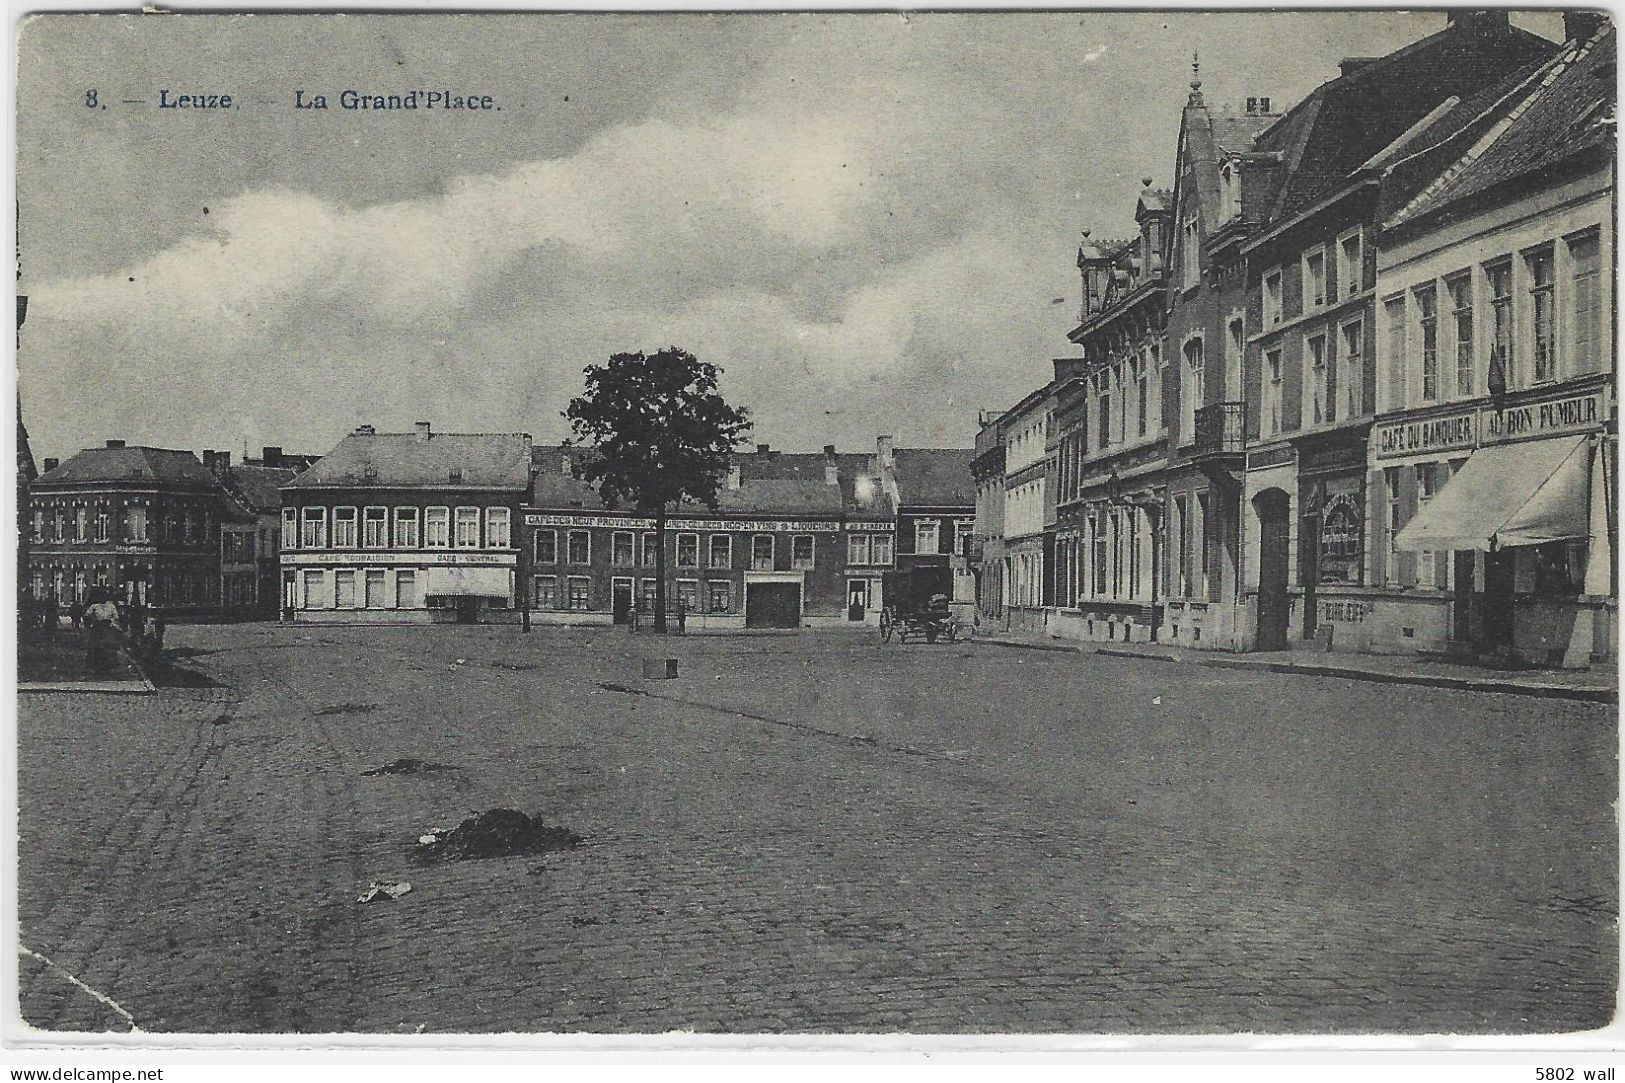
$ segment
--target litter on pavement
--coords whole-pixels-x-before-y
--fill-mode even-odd
[[[381,899],[394,900],[411,891],[411,885],[407,882],[394,882],[372,881],[366,890],[357,899],[357,903],[366,903]]]

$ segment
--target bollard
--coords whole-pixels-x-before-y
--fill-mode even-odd
[[[643,679],[676,679],[678,675],[678,664],[676,659],[672,658],[665,659],[643,659]]]

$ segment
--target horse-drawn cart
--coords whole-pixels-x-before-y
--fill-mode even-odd
[[[933,644],[939,641],[954,642],[960,635],[959,622],[954,618],[949,594],[930,576],[894,572],[886,574],[883,585],[884,596],[887,600],[880,615],[880,634],[883,642],[890,642],[894,635],[900,643],[907,643],[912,639],[920,639]]]

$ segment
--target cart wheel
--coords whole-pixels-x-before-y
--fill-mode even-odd
[[[880,632],[883,643],[891,641],[894,628],[889,609],[883,609],[880,618]]]

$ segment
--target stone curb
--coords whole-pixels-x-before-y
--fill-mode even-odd
[[[1393,673],[1349,667],[1222,657],[1194,657],[1176,654],[1156,654],[1106,647],[1093,648],[985,637],[979,637],[985,642],[1013,648],[1098,655],[1146,661],[1187,662],[1211,668],[1260,671],[1330,677],[1368,682],[1433,687],[1462,691],[1487,692],[1610,704],[1617,704],[1619,694],[1615,688],[1588,688],[1527,682],[1461,677],[1442,674]]]

